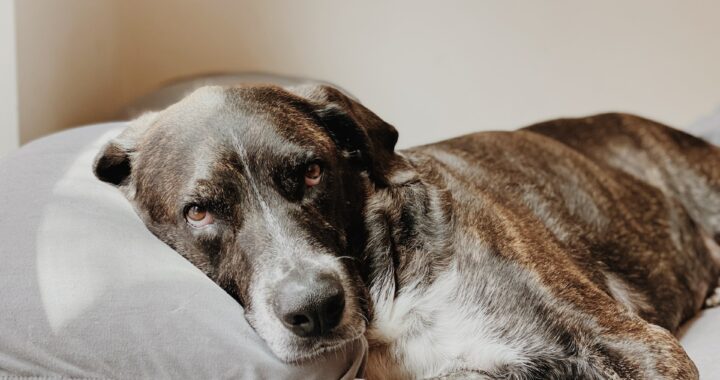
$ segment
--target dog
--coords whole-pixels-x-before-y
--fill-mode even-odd
[[[623,113],[545,122],[512,132],[483,132],[396,152],[397,130],[348,95],[330,86],[309,85],[285,88],[273,86],[205,87],[165,110],[142,116],[102,149],[93,166],[97,178],[121,189],[151,232],[198,267],[244,307],[246,319],[279,358],[290,363],[316,360],[358,339],[367,339],[369,350],[364,374],[368,379],[437,378],[518,379],[698,379],[698,371],[673,334],[705,305],[716,303],[720,265],[720,150],[707,142],[658,123]]]

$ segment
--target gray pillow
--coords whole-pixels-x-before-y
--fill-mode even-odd
[[[720,146],[720,106],[714,110],[714,111],[691,124],[687,129],[688,132],[704,138]]]
[[[201,272],[149,233],[125,199],[116,189],[95,179],[91,171],[92,161],[99,148],[124,127],[125,123],[113,123],[70,130],[34,142],[0,160],[0,294],[0,375],[88,378],[152,378],[156,379],[285,378],[308,379],[354,378],[368,348],[365,342],[311,364],[297,366],[280,363],[246,322],[240,306]]]

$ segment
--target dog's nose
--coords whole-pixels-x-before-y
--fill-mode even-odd
[[[345,299],[343,287],[335,277],[329,274],[305,275],[293,271],[278,285],[273,307],[276,315],[285,326],[295,334],[301,337],[320,336],[326,334],[338,325],[342,317],[345,305]]]

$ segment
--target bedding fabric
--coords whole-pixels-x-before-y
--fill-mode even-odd
[[[310,379],[353,378],[364,359],[368,344],[363,341],[328,359],[302,366],[287,365],[276,359],[247,323],[238,304],[198,270],[148,232],[122,195],[114,188],[95,179],[91,172],[91,162],[103,143],[120,132],[126,123],[109,123],[70,130],[33,142],[0,161],[0,203],[2,207],[0,250],[0,376],[18,376],[91,378],[283,378]],[[720,378],[720,308],[707,310],[684,328],[682,343],[699,368],[703,379]]]
[[[231,378],[304,379],[354,378],[367,350],[364,340],[327,359],[304,365],[287,365],[276,359],[245,321],[242,308],[201,272],[148,232],[124,197],[114,188],[95,179],[90,170],[93,158],[103,143],[121,131],[125,123],[112,123],[70,130],[34,142],[0,160],[0,235],[0,376],[96,378],[211,379]]]

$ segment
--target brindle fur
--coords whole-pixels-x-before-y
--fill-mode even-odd
[[[165,111],[138,121],[99,155],[96,165],[97,176],[122,188],[152,232],[208,274],[246,307],[249,314],[262,309],[257,283],[269,269],[265,263],[287,263],[287,253],[275,248],[260,213],[258,194],[275,210],[285,231],[319,252],[306,261],[334,255],[345,257],[337,270],[355,302],[348,302],[347,317],[330,340],[341,341],[362,330],[370,345],[366,377],[385,378],[577,379],[697,379],[697,370],[673,335],[681,323],[694,315],[718,283],[720,260],[709,252],[720,229],[720,149],[677,130],[635,116],[616,114],[550,121],[512,132],[479,133],[394,153],[395,129],[339,91],[326,86],[284,89],[273,87],[207,88]],[[326,160],[323,188],[307,196],[284,174],[302,156],[299,147],[310,148]],[[202,196],[222,222],[212,234],[201,235],[189,230],[179,211],[188,200]],[[322,347],[322,341],[306,347],[292,340],[289,353],[277,347],[278,338],[269,321],[247,317],[278,355],[288,360],[301,359],[303,349]],[[241,136],[249,164],[230,142]],[[253,194],[250,175],[260,183]],[[274,281],[282,277],[283,269],[274,272]],[[265,279],[265,291],[273,282]]]

